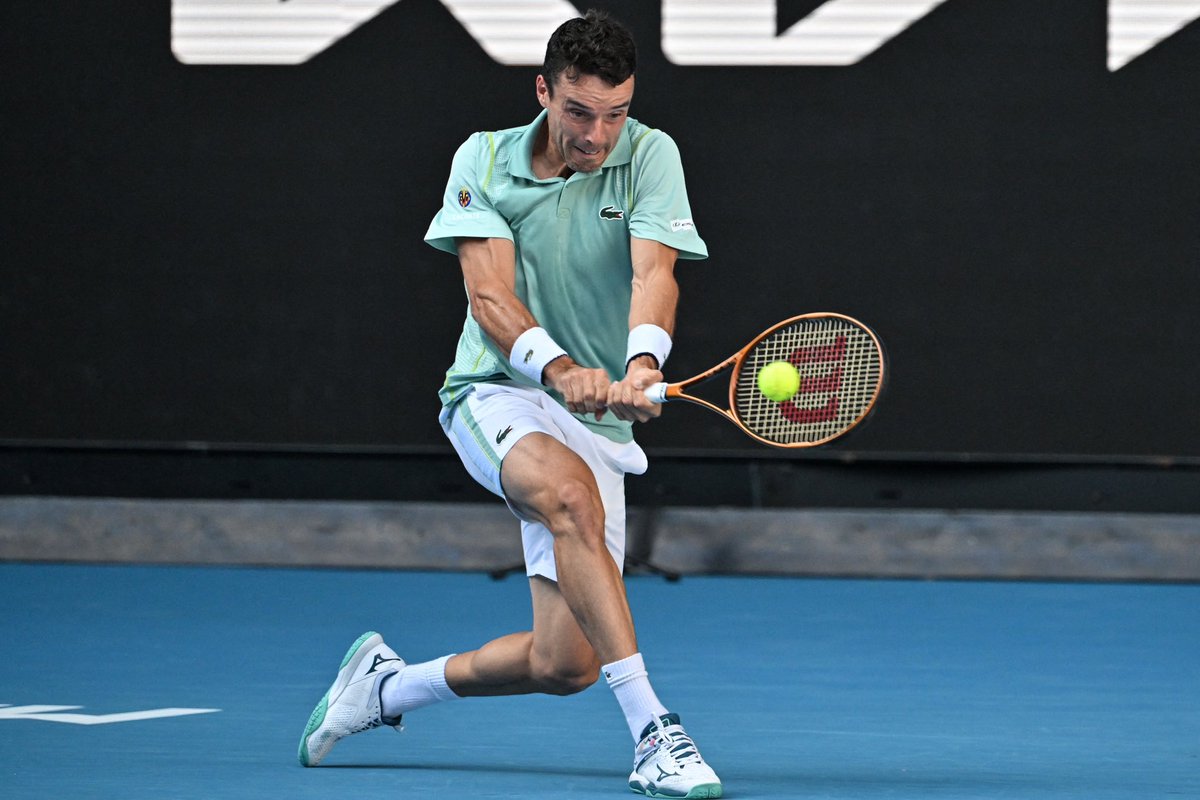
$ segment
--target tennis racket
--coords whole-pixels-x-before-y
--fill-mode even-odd
[[[727,418],[751,437],[767,445],[789,448],[814,447],[842,436],[863,421],[875,405],[883,383],[885,360],[881,344],[873,331],[852,317],[831,313],[811,313],[787,319],[764,331],[731,357],[704,372],[680,383],[658,383],[645,390],[646,396],[657,404],[679,399],[698,404]],[[756,379],[760,368],[774,361],[786,361],[795,366],[801,377],[800,387],[793,398],[780,402],[770,400],[759,390]],[[709,380],[730,369],[728,408],[722,408],[687,391]]]

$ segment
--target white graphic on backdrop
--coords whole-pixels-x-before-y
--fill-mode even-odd
[[[191,0],[172,0],[172,50],[179,61],[189,64],[299,64],[318,54],[400,0]],[[580,14],[568,0],[440,0],[445,7],[493,60],[506,65],[541,65],[548,37],[564,21]]]
[[[857,63],[949,0],[829,0],[783,31],[776,31],[777,0],[662,0],[661,50],[675,64],[694,66],[845,66]],[[400,0],[172,0],[172,52],[185,64],[297,64],[305,62]],[[546,40],[559,23],[580,13],[568,0],[440,0],[443,6],[494,61],[508,66],[536,66],[542,62]],[[1200,17],[1200,0],[1108,0],[1108,69],[1114,72]]]
[[[1200,0],[1110,0],[1108,8],[1109,19],[1108,34],[1108,67],[1110,71],[1115,71],[1200,17]]]
[[[668,59],[680,65],[777,66],[842,66],[856,63],[925,16],[946,0],[831,0],[777,35],[777,0],[663,0],[662,47]]]

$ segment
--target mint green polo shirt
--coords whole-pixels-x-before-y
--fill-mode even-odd
[[[615,381],[624,375],[632,276],[630,237],[656,240],[677,250],[681,259],[707,258],[707,249],[692,220],[678,147],[668,135],[629,118],[612,152],[598,171],[541,179],[534,175],[531,161],[534,142],[547,114],[545,110],[529,125],[506,130],[473,134],[456,152],[441,208],[425,234],[426,243],[456,255],[455,237],[505,238],[514,242],[516,257],[515,292],[540,324],[581,366],[604,368]],[[537,386],[510,365],[507,357],[478,326],[469,309],[454,359],[439,394],[444,407],[451,407],[472,383],[503,380]],[[598,422],[589,414],[575,415],[589,428],[619,443],[632,440],[632,425],[607,414]],[[541,386],[561,403],[561,396]]]

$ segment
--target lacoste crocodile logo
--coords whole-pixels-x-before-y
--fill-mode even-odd
[[[495,441],[497,445],[500,445],[513,429],[511,425],[506,428],[497,434]]]
[[[616,208],[610,205],[599,210],[599,218],[606,220],[620,220],[624,219],[624,211]]]

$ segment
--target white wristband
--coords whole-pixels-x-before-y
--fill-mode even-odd
[[[649,355],[656,359],[658,368],[661,370],[671,350],[672,342],[670,335],[662,328],[654,324],[644,323],[636,326],[629,332],[627,348],[626,367],[635,358],[641,355]]]
[[[516,339],[509,357],[510,363],[516,370],[536,383],[541,384],[543,371],[546,365],[551,361],[568,353],[553,340],[545,329],[540,327],[534,327],[527,330]]]

